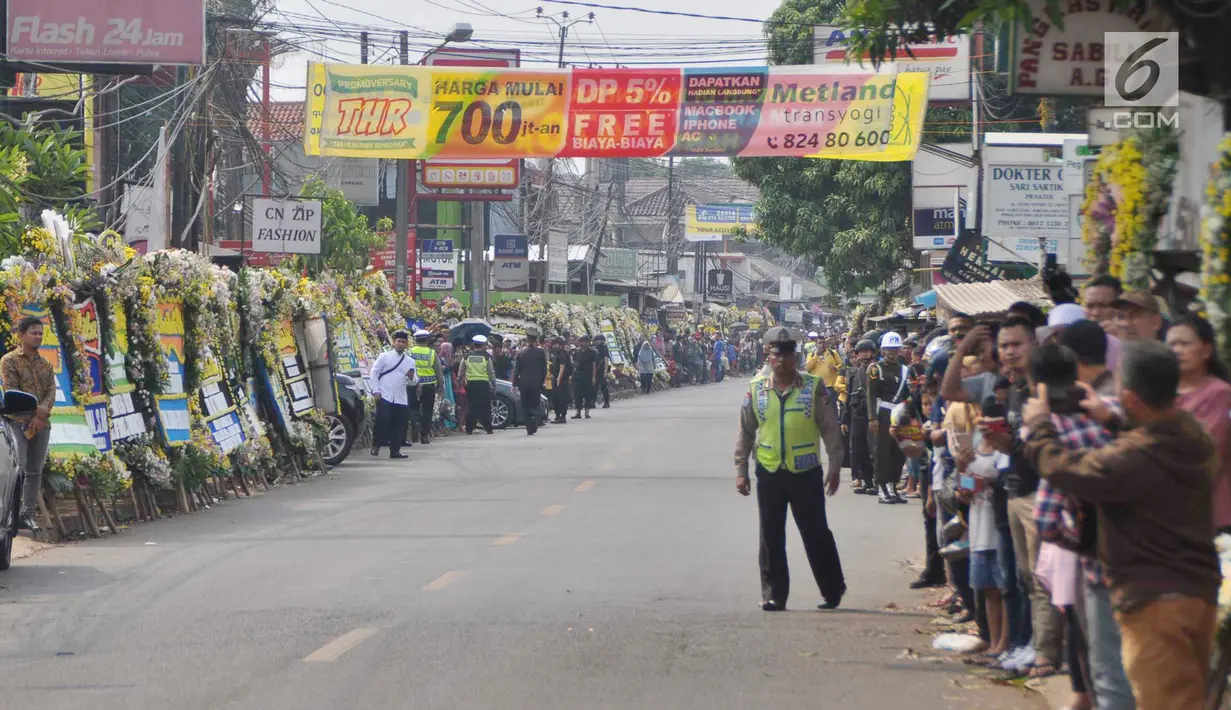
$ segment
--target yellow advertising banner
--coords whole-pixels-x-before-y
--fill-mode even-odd
[[[688,156],[845,157],[878,160],[898,142],[911,143],[910,132],[894,136],[893,125],[909,116],[917,100],[926,105],[926,75],[921,95],[912,91],[903,105],[897,72],[848,67],[734,67],[627,69],[549,69],[312,64],[308,67],[304,151],[310,155],[370,158],[497,160],[538,157],[623,157]],[[903,74],[901,80],[913,86],[918,83]]]
[[[855,155],[825,154],[806,157],[883,162],[913,161],[921,144],[924,122],[927,111],[930,76],[929,72],[899,72],[896,79],[897,87],[894,98],[892,123],[890,129],[890,141],[880,152]]]

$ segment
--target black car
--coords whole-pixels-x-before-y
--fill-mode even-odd
[[[492,395],[492,425],[494,429],[502,429],[510,427],[523,426],[528,418],[521,401],[519,392],[514,388],[511,382],[498,379]],[[539,417],[540,426],[547,424],[549,403],[544,395],[536,413]]]
[[[327,465],[336,466],[346,459],[353,445],[364,425],[365,417],[364,393],[358,380],[343,374],[334,374],[341,407],[338,414],[325,414],[329,424],[329,441],[321,456]]]

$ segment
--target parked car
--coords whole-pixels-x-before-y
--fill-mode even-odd
[[[346,459],[364,425],[365,417],[365,400],[361,382],[345,374],[334,374],[341,408],[337,414],[325,414],[329,424],[329,441],[321,456],[327,465],[336,466]]]
[[[492,399],[492,425],[494,429],[502,429],[510,427],[523,426],[528,419],[528,414],[524,411],[518,391],[513,386],[511,382],[504,380],[497,380]],[[538,413],[540,426],[547,424],[549,404],[547,398],[542,396]]]
[[[0,571],[7,570],[11,565],[13,542],[18,530],[18,519],[22,503],[21,498],[24,475],[19,466],[15,438],[22,435],[18,427],[10,423],[3,415],[25,414],[34,411],[39,404],[34,396],[17,390],[4,391],[0,412]]]

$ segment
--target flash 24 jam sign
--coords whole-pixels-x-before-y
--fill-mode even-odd
[[[182,65],[202,65],[205,58],[205,0],[7,0],[8,58],[54,64],[59,62]]]

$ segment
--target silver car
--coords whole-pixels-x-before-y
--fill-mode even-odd
[[[38,407],[38,401],[34,396],[17,390],[4,391],[0,411],[0,571],[6,570],[11,566],[13,540],[17,533],[21,504],[21,496],[24,476],[19,466],[15,437],[23,435],[18,427],[10,422],[4,416],[26,414],[32,412]]]

